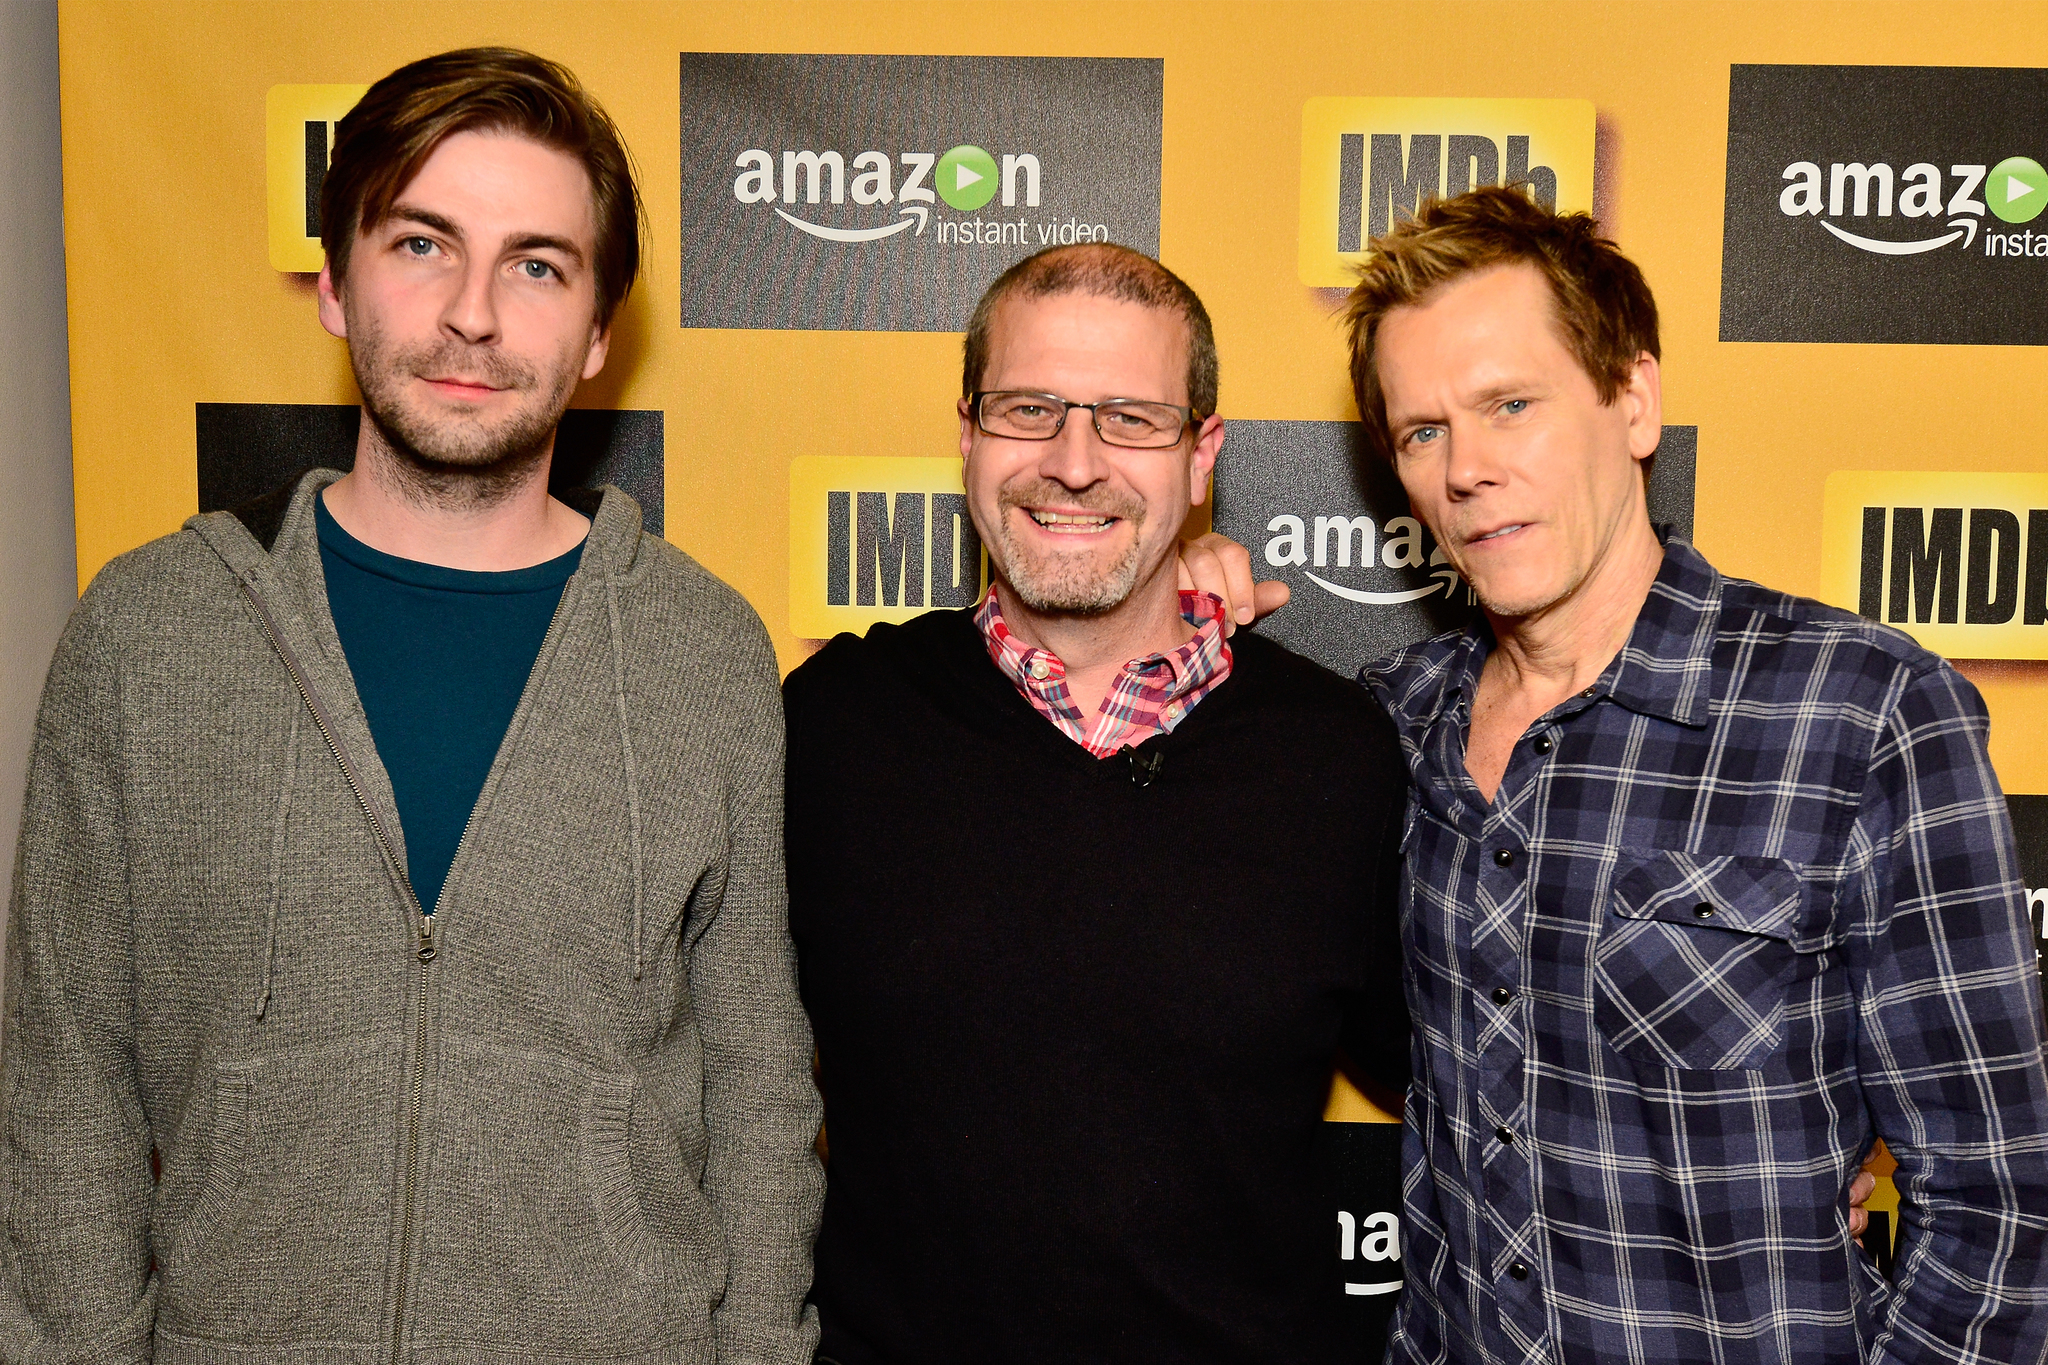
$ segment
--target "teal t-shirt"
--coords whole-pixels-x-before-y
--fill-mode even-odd
[[[469,818],[523,692],[565,586],[580,561],[582,545],[540,565],[504,572],[456,570],[391,556],[351,537],[330,515],[322,499],[316,499],[316,522],[330,608],[377,750],[393,786],[411,880],[425,912],[433,913]]]

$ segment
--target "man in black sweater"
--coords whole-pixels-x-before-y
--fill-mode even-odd
[[[1313,1148],[1333,1055],[1342,1046],[1365,1075],[1396,1091],[1406,1082],[1408,1046],[1395,914],[1405,777],[1386,721],[1358,687],[1251,634],[1229,640],[1218,599],[1179,588],[1175,545],[1222,443],[1213,337],[1200,300],[1153,260],[1118,247],[1082,246],[1039,253],[993,284],[970,324],[959,413],[970,511],[992,559],[993,592],[980,606],[837,638],[789,677],[788,866],[802,990],[816,1030],[830,1146],[829,1189],[812,1296],[823,1319],[819,1361],[845,1365],[956,1365],[960,1362],[1315,1362],[1357,1358],[1344,1342]]]

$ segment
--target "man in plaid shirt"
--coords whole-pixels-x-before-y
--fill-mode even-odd
[[[1486,623],[1407,649],[1363,675],[1399,727],[1412,779],[1403,917],[1416,1045],[1406,1124],[1406,1289],[1389,1352],[1393,1363],[2048,1362],[2048,1096],[2040,997],[2006,808],[1986,754],[1987,713],[1971,684],[1901,634],[1844,612],[1722,576],[1690,546],[1651,527],[1643,489],[1661,422],[1656,308],[1642,276],[1583,215],[1555,216],[1506,188],[1436,202],[1377,242],[1347,311],[1359,412],[1446,554],[1476,592]],[[1897,1157],[1903,1232],[1890,1285],[1851,1240],[1845,1189],[1879,1136]]]

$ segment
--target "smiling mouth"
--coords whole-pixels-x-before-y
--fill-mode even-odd
[[[1085,534],[1101,531],[1121,519],[1101,513],[1062,513],[1026,508],[1026,514],[1042,529],[1057,534]]]
[[[1519,523],[1502,527],[1481,536],[1474,537],[1467,543],[1476,544],[1501,538],[1526,528],[1527,523]]]

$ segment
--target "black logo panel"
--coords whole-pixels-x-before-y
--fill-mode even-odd
[[[1163,63],[1158,59],[848,56],[686,53],[680,58],[681,326],[692,328],[961,332],[983,289],[1009,264],[1048,246],[1110,240],[1156,256],[1158,250]]]
[[[1738,65],[1731,72],[1720,339],[1727,341],[1990,344],[2040,344],[2048,337],[2048,138],[2048,69]]]

